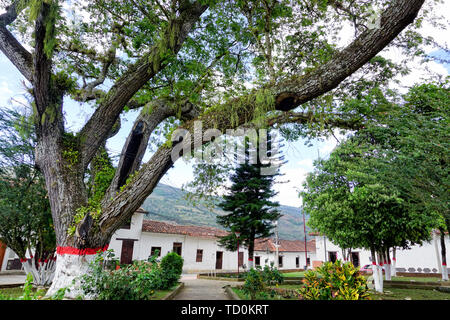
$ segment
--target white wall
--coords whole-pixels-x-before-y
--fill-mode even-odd
[[[183,272],[188,272],[209,271],[216,268],[216,252],[219,251],[223,252],[222,265],[222,271],[237,271],[237,251],[229,251],[224,248],[219,246],[216,240],[212,238],[208,238],[194,237],[182,235],[144,232],[141,232],[141,234],[133,239],[139,239],[134,243],[133,254],[133,260],[146,260],[150,255],[152,247],[161,247],[161,258],[168,253],[173,251],[173,243],[176,242],[182,243],[182,256],[184,260]],[[114,235],[109,247],[114,250],[116,257],[120,259],[122,242],[116,238],[125,238],[123,234]],[[196,262],[197,249],[203,249],[202,262]],[[239,251],[244,253],[244,264],[248,257],[247,251],[241,247]]]
[[[305,252],[279,252],[279,256],[283,256],[283,265],[279,268],[280,270],[287,269],[303,269],[306,264]],[[255,251],[254,255],[256,259],[256,257],[260,257],[260,266],[263,267],[272,263],[273,263],[275,268],[277,265],[276,256],[276,252],[271,252],[267,253],[266,251]],[[311,264],[313,260],[316,260],[316,253],[312,252],[308,252],[308,257]],[[297,256],[299,259],[299,266],[296,265],[296,260]]]
[[[418,268],[422,269],[427,268],[434,272],[433,269],[437,270],[437,272],[440,272],[440,258],[441,252],[439,235],[434,235],[432,241],[424,243],[422,246],[416,245],[407,250],[397,249],[396,252],[396,268],[405,268],[407,272],[409,268],[415,268],[417,273]],[[325,255],[324,236],[316,236],[316,261],[325,261]],[[371,255],[369,250],[359,249],[353,249],[352,252],[359,252],[361,266],[368,264],[371,264]],[[328,252],[333,251],[337,252],[337,258],[343,260],[341,248],[331,242],[327,239],[326,244],[327,260],[328,258]],[[447,250],[447,260],[450,260],[450,240],[448,234],[445,238],[445,242]]]

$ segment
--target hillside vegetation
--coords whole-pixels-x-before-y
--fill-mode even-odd
[[[221,228],[216,222],[216,216],[226,214],[218,207],[211,208],[203,204],[194,205],[186,199],[186,194],[183,190],[160,183],[142,205],[143,209],[149,212],[145,218],[150,220],[165,221],[185,225],[207,226]],[[289,240],[304,240],[303,223],[303,216],[300,208],[280,205],[279,209],[283,215],[279,221],[279,238]],[[307,228],[307,234],[310,229]]]

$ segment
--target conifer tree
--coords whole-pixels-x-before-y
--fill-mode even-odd
[[[225,215],[217,217],[217,222],[232,232],[228,235],[223,237],[219,240],[220,244],[229,250],[237,250],[237,239],[239,244],[248,248],[248,267],[252,269],[253,265],[254,249],[255,239],[268,237],[272,235],[272,230],[274,226],[273,222],[279,219],[281,215],[277,209],[279,204],[271,200],[277,193],[272,189],[276,176],[280,175],[278,170],[269,175],[264,173],[264,169],[269,167],[271,163],[264,163],[261,159],[262,150],[259,143],[260,138],[256,147],[258,156],[255,163],[252,163],[249,155],[249,151],[251,144],[246,143],[246,154],[245,161],[238,166],[230,178],[232,184],[229,190],[229,194],[224,196],[224,200],[218,206],[229,213]],[[273,155],[270,147],[271,141],[269,133],[268,143],[269,145],[267,155],[273,159],[277,156]],[[240,232],[238,240],[234,232]]]

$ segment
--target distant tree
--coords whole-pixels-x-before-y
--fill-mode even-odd
[[[252,164],[249,148],[253,148],[249,142],[246,146],[246,156],[245,161],[237,167],[230,178],[232,185],[228,189],[229,193],[223,197],[223,201],[219,203],[219,207],[225,211],[230,213],[217,217],[217,222],[224,227],[231,231],[228,235],[220,238],[219,243],[223,246],[230,250],[237,250],[237,238],[234,232],[239,232],[239,243],[248,248],[249,269],[253,267],[254,247],[255,239],[272,236],[273,222],[279,219],[281,215],[277,209],[279,204],[271,200],[277,193],[272,189],[275,177],[279,175],[278,170],[270,174],[265,174],[264,169],[267,169],[271,164],[266,164],[262,162],[259,156],[256,157],[256,162]],[[259,138],[257,144],[257,155],[259,155]],[[277,157],[271,154],[270,157]]]
[[[36,139],[33,128],[27,116],[15,110],[6,109],[0,111],[0,136],[9,138],[0,140],[0,239],[18,255],[26,272],[32,272],[35,285],[47,285],[51,282],[54,272],[55,261],[54,256],[56,243],[49,201],[43,176],[34,166],[34,150]]]

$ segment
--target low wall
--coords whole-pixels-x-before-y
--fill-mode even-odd
[[[397,270],[396,275],[396,276],[413,277],[431,277],[438,278],[442,276],[440,273],[428,273],[410,272],[398,272]]]

